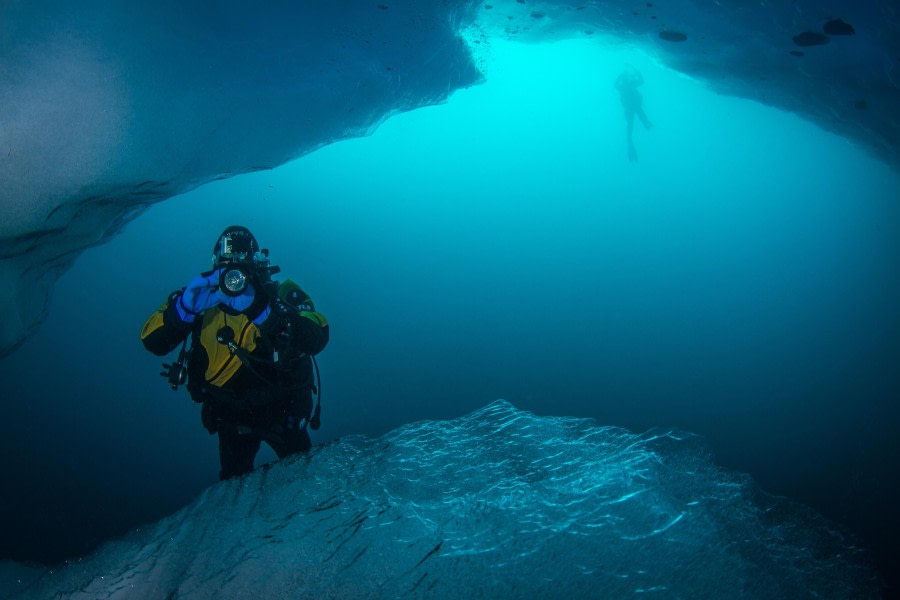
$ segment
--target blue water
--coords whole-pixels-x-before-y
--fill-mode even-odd
[[[0,362],[8,400],[0,444],[4,456],[14,457],[3,520],[3,557],[52,561],[86,552],[106,537],[176,510],[213,482],[217,472],[216,442],[200,426],[198,412],[185,393],[172,394],[157,373],[160,361],[143,350],[137,335],[144,320],[171,292],[207,266],[213,243],[227,224],[248,225],[279,266],[309,292],[332,325],[332,341],[322,356],[323,424],[313,443],[355,433],[376,435],[410,421],[456,417],[501,397],[538,414],[590,417],[635,431],[674,425],[704,436],[721,464],[749,473],[768,491],[804,502],[861,537],[885,565],[895,565],[896,491],[900,339],[900,175],[851,144],[785,112],[708,92],[701,84],[664,68],[636,48],[591,39],[530,46],[493,41],[480,58],[488,82],[455,94],[447,104],[392,116],[368,137],[336,143],[280,168],[217,182],[151,208],[112,242],[86,252],[56,286],[48,320],[18,352]],[[612,82],[627,62],[643,71],[645,104],[653,129],[634,128],[638,162],[627,159],[624,119]]]

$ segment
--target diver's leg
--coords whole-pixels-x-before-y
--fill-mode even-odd
[[[636,113],[646,129],[652,128],[652,124],[649,120],[643,108],[641,107],[636,110]]]
[[[627,134],[627,141],[629,160],[633,162],[637,160],[637,154],[633,142],[633,126],[635,114],[633,110],[626,110]]]
[[[308,451],[311,447],[311,442],[310,437],[306,428],[300,429],[296,428],[292,428],[276,438],[267,441],[279,458],[284,458],[292,454]]]
[[[222,480],[248,473],[253,470],[255,457],[260,447],[260,438],[253,434],[241,434],[233,427],[224,428],[218,432],[219,440],[219,450],[221,471],[218,477]]]
[[[635,113],[635,111],[630,109],[626,109],[625,117],[626,117],[627,136],[627,140],[630,145],[632,143],[633,135],[633,128]]]

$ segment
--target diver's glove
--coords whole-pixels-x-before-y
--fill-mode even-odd
[[[258,326],[262,326],[264,322],[268,320],[272,312],[270,306],[266,305],[264,309],[257,317],[253,319],[253,323]]]
[[[252,284],[248,284],[244,292],[237,296],[232,296],[222,293],[219,288],[221,269],[207,274],[202,274],[192,279],[176,301],[176,311],[180,319],[186,323],[192,323],[196,317],[204,311],[218,305],[229,308],[235,312],[240,313],[245,311],[253,305],[256,295],[256,291]],[[271,308],[267,305],[253,321],[258,326],[268,319],[271,313]]]
[[[220,291],[217,295],[216,299],[219,304],[226,306],[237,312],[244,312],[252,305],[255,298],[255,290],[252,284],[248,283],[244,291],[239,296],[232,296],[225,294]]]
[[[243,313],[249,309],[254,305],[256,298],[256,291],[252,283],[248,283],[244,292],[237,296],[230,296],[219,291],[217,298],[220,305],[225,306],[239,313]],[[270,307],[267,303],[262,310],[252,321],[255,325],[260,326],[268,319],[272,312]]]
[[[218,293],[219,271],[214,271],[210,273],[198,275],[191,280],[176,301],[176,311],[180,319],[186,323],[192,323],[197,315],[219,303],[221,295]]]

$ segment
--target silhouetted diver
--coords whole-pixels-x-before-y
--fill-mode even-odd
[[[615,82],[615,87],[619,91],[620,97],[625,113],[627,128],[627,138],[629,157],[629,161],[637,161],[637,154],[633,142],[633,126],[635,114],[649,130],[652,126],[644,111],[642,97],[638,88],[644,81],[640,72],[633,65],[626,65],[626,69],[618,76]]]

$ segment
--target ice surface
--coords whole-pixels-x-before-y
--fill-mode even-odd
[[[7,562],[0,567],[0,589],[10,598],[470,598],[616,598],[635,597],[698,598],[877,598],[878,584],[859,552],[812,510],[762,493],[748,477],[717,468],[696,436],[675,431],[657,431],[639,435],[583,419],[539,417],[499,400],[474,413],[451,421],[411,423],[377,439],[350,437],[316,448],[312,454],[283,461],[239,479],[215,485],[178,513],[52,572]]]
[[[6,317],[0,336],[0,356],[12,350],[43,317],[49,286],[81,250],[108,237],[146,206],[214,179],[276,166],[336,140],[366,133],[392,113],[442,101],[456,89],[474,84],[481,77],[460,34],[475,23],[481,34],[533,41],[606,33],[647,49],[668,65],[703,80],[716,89],[794,111],[827,129],[855,140],[893,165],[900,164],[900,39],[897,14],[889,0],[854,4],[841,0],[749,3],[737,0],[654,2],[547,0],[480,2],[472,0],[392,0],[388,2],[267,2],[263,7],[241,2],[159,1],[140,5],[83,0],[75,7],[60,0],[5,1],[0,7],[0,252],[0,273],[6,277],[0,307]],[[843,18],[857,33],[833,37],[829,44],[799,49],[792,38],[807,31],[820,32],[831,19]],[[671,43],[661,31],[676,31],[688,36],[685,42]]]

